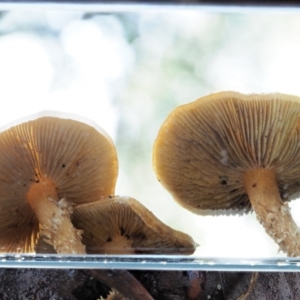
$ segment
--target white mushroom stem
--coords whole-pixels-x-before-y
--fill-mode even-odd
[[[42,228],[41,234],[44,236],[46,241],[53,246],[57,253],[64,254],[86,254],[85,247],[81,241],[81,231],[74,228],[73,224],[71,223],[70,216],[72,212],[72,205],[65,200],[64,198],[58,201],[58,198],[55,187],[51,180],[45,179],[33,184],[32,184],[27,195],[27,201],[31,206]]]
[[[300,232],[290,213],[288,205],[283,203],[280,196],[274,171],[267,169],[254,169],[244,174],[244,184],[250,200],[252,207],[256,214],[258,220],[262,224],[266,231],[274,240],[279,245],[281,250],[285,252],[290,256],[300,256]]]

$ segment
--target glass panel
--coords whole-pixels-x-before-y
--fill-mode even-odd
[[[0,6],[0,97],[3,107],[0,111],[0,124],[4,132],[0,136],[0,157],[8,159],[14,151],[19,155],[2,164],[0,181],[3,187],[0,192],[2,217],[1,242],[2,256],[0,264],[5,267],[43,267],[159,269],[269,270],[297,270],[299,262],[278,251],[278,246],[266,233],[253,212],[236,215],[215,215],[209,211],[199,215],[193,213],[179,205],[157,180],[152,164],[152,149],[160,128],[166,118],[177,106],[189,103],[203,96],[220,91],[236,91],[247,94],[280,92],[285,94],[300,95],[298,79],[300,70],[299,10],[294,8],[251,8],[204,6],[114,5],[46,4],[25,3],[21,4],[6,3]],[[48,123],[39,125],[45,132],[21,129],[11,135],[18,138],[11,149],[7,142],[1,142],[1,136],[11,141],[7,130],[12,126],[47,115],[75,119],[104,130],[109,136],[107,145],[115,145],[118,161],[118,175],[114,173],[112,164],[104,173],[113,172],[112,186],[99,185],[93,174],[82,175],[82,167],[87,158],[89,170],[103,159],[96,151],[82,152],[78,140],[71,140],[71,136],[84,136],[86,145],[91,140],[77,130],[72,134],[72,128],[61,122],[53,131]],[[46,229],[56,224],[40,223],[45,213],[72,215],[70,223],[76,227],[75,236],[85,229],[84,241],[90,255],[72,256],[32,254],[38,248],[40,252],[55,253],[54,247],[46,248],[44,242],[55,238]],[[114,193],[118,196],[119,207],[114,220],[106,221],[99,213],[79,213],[80,209],[87,208],[85,202],[104,202],[108,205],[116,200]],[[31,188],[41,183],[50,188],[45,193],[48,210],[41,210],[39,217],[37,211],[42,208],[34,202],[45,194],[42,190]],[[295,223],[300,224],[299,203],[297,198],[289,203]],[[66,183],[76,177],[82,178],[80,184],[72,182],[72,187],[80,188],[67,193]],[[83,187],[83,182],[97,182],[97,193],[94,197],[88,187]],[[122,201],[140,203],[120,217],[125,205]],[[147,231],[136,232],[140,218],[147,226]],[[168,229],[176,240],[163,242]],[[128,225],[136,224],[130,230],[122,224],[130,214]],[[106,246],[95,245],[95,239],[106,240]],[[131,240],[135,236],[144,241],[140,246]],[[195,242],[195,252],[191,255],[191,246],[186,240]],[[159,237],[157,242],[150,244],[150,238],[154,235]],[[3,204],[8,194],[13,196],[9,203]],[[35,134],[39,142],[27,142]],[[55,161],[54,156],[61,148],[63,152]],[[25,161],[29,162],[32,169],[20,165]],[[49,174],[58,174],[63,173],[53,181]],[[76,206],[59,201],[64,197]],[[118,230],[118,238],[109,233],[114,229]],[[158,219],[155,225],[148,220],[154,216]],[[55,185],[63,176],[64,180],[62,186]],[[287,201],[290,195],[280,193],[283,199]],[[20,215],[21,220],[17,225],[12,222]],[[104,253],[121,254],[118,256],[103,256]],[[70,154],[65,151],[67,145],[72,145]],[[86,228],[88,220],[95,232]],[[63,242],[72,240],[68,232]],[[174,234],[175,229],[188,235]],[[136,256],[123,256],[124,251],[128,255],[136,252]],[[47,148],[41,149],[36,146],[45,144]],[[25,182],[24,175],[28,170],[29,174]],[[21,186],[25,195],[16,189]],[[7,252],[20,252],[16,256]],[[105,227],[106,233],[99,233]],[[107,191],[101,195],[100,189]],[[102,203],[100,211],[105,211]]]
[[[63,255],[18,255],[0,255],[0,266],[6,268],[49,268],[96,269],[116,269],[139,270],[195,270],[220,271],[275,271],[279,272],[284,271],[299,271],[300,263],[299,258],[247,258],[243,259],[227,258],[208,258],[167,255],[163,256],[159,255],[104,255],[71,256]]]

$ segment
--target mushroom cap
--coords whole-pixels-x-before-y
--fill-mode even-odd
[[[256,94],[246,95],[235,92],[222,92],[201,98],[191,103],[177,107],[169,115],[161,127],[154,144],[153,153],[153,166],[159,181],[173,196],[175,200],[184,207],[196,213],[203,214],[205,209],[216,214],[229,212],[233,214],[247,212],[252,209],[243,182],[243,175],[246,171],[258,168],[264,168],[274,170],[282,200],[286,201],[297,197],[300,190],[300,98],[295,96],[280,94]]]
[[[34,243],[37,239],[39,228],[38,222],[27,200],[27,194],[32,184],[40,184],[43,179],[49,179],[54,183],[59,199],[66,197],[67,201],[77,204],[95,201],[113,194],[118,173],[118,164],[115,146],[104,131],[100,132],[91,126],[76,120],[45,116],[12,127],[0,133],[0,229],[1,233],[0,240],[0,251],[7,252],[28,252],[34,250]]]
[[[88,254],[152,254],[192,254],[195,250],[196,245],[192,238],[186,234],[173,229],[163,223],[152,214],[149,210],[136,200],[132,198],[115,196],[103,201],[79,205],[74,210],[72,217],[72,221],[75,227],[84,231],[82,235],[82,240]]]

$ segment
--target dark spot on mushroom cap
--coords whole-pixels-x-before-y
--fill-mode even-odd
[[[244,95],[232,92],[225,92],[207,96],[176,108],[163,123],[156,138],[153,149],[153,164],[156,175],[160,180],[165,188],[170,191],[174,199],[184,207],[200,213],[204,209],[211,209],[218,214],[218,210],[229,209],[235,210],[239,195],[244,194],[246,199],[244,203],[250,209],[249,199],[243,189],[243,173],[254,167],[265,169],[273,168],[278,174],[288,169],[297,173],[293,159],[299,156],[298,151],[299,145],[293,134],[295,127],[300,131],[300,111],[299,106],[300,98],[282,94],[260,95]],[[283,107],[286,111],[285,116],[290,113],[289,124],[279,123],[279,130],[275,130],[276,119],[281,118]],[[288,133],[284,137],[285,141],[292,140],[294,146],[287,147],[285,143],[277,143],[282,132]],[[279,158],[277,153],[280,149],[286,154],[284,159]],[[285,183],[287,177],[277,175],[278,185],[283,178]],[[216,207],[211,199],[215,198],[224,200],[218,202]],[[293,191],[298,189],[300,185],[293,183]],[[290,183],[288,191],[292,199],[291,185]],[[262,126],[257,131],[256,125]],[[272,150],[268,150],[269,145],[272,146]],[[275,110],[271,109],[274,102]],[[186,163],[192,159],[192,164]],[[212,195],[210,189],[214,190]],[[197,202],[202,202],[199,206]],[[250,186],[252,188],[253,181]]]
[[[62,164],[62,168],[65,168],[65,164]]]
[[[224,175],[220,175],[222,176],[219,176],[220,182],[220,184],[225,185],[227,185],[228,181],[228,176]]]
[[[172,229],[160,221],[145,207],[133,198],[114,196],[91,203],[76,206],[72,215],[72,220],[77,228],[84,230],[83,237],[83,242],[86,246],[87,254],[107,253],[120,253],[124,254],[143,253],[174,253],[181,254],[192,253],[195,249],[195,244],[191,238],[185,234]],[[91,240],[89,232],[93,232],[96,238]]]
[[[123,236],[125,232],[125,229],[122,227],[120,227],[120,232],[121,236]]]

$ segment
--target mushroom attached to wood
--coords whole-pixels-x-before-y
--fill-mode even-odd
[[[75,227],[83,231],[82,240],[86,247],[87,254],[187,254],[192,254],[195,250],[196,244],[191,237],[184,233],[175,230],[166,225],[156,218],[149,210],[136,200],[132,198],[115,196],[107,199],[92,203],[82,204],[75,207],[72,217],[72,221]]]
[[[223,92],[201,98],[191,103],[177,107],[168,117],[163,124],[155,141],[153,151],[153,165],[158,179],[180,204],[186,208],[200,214],[205,210],[209,210],[224,213],[224,209],[233,213],[245,213],[253,209],[258,219],[268,233],[279,245],[281,250],[292,256],[300,256],[300,235],[299,228],[293,220],[287,202],[295,198],[300,191],[300,97],[281,94],[246,95],[234,92]]]
[[[81,232],[74,228],[70,220],[70,216],[74,205],[94,201],[113,195],[118,172],[118,164],[115,146],[109,137],[104,131],[79,121],[49,116],[45,116],[12,127],[0,133],[0,248],[1,252],[30,252],[34,250],[34,245],[39,235],[43,236],[55,249],[59,253],[85,253],[85,249],[81,242]]]

